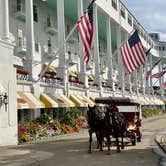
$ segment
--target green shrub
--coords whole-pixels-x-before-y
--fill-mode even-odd
[[[155,109],[144,109],[146,110],[142,110],[142,117],[145,118],[154,116],[158,115],[165,114],[166,112],[165,110]]]
[[[73,108],[69,111],[65,112],[63,117],[60,122],[63,124],[68,125],[74,128],[77,126],[76,122],[76,118],[77,120],[80,115],[80,113],[79,109],[78,109],[75,107]]]
[[[44,124],[48,123],[52,120],[50,116],[46,114],[42,114],[39,118],[36,118],[36,122],[38,122],[42,124]]]

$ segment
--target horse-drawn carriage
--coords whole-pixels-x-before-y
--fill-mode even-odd
[[[136,142],[140,142],[141,140],[142,135],[140,130],[141,124],[141,109],[140,105],[137,101],[137,100],[121,97],[103,97],[101,98],[95,98],[95,102],[100,104],[104,104],[106,109],[103,114],[103,116],[101,116],[100,109],[95,107],[97,106],[91,107],[89,107],[89,109],[87,113],[88,114],[89,134],[89,152],[91,152],[92,133],[96,133],[96,135],[99,147],[100,147],[100,151],[102,151],[102,142],[105,138],[107,139],[108,151],[110,151],[111,140],[110,136],[114,137],[116,142],[117,148],[117,152],[121,152],[120,147],[121,144],[121,149],[124,149],[124,143],[123,138],[125,138],[130,141],[132,145],[136,145]],[[119,145],[119,137],[121,137],[121,142]]]
[[[127,129],[127,131],[125,135],[126,139],[130,141],[133,144],[131,145],[136,145],[136,142],[141,142],[142,135],[141,132],[141,122],[142,116],[141,107],[139,103],[136,99],[133,99],[121,97],[104,97],[102,98],[96,98],[95,101],[96,103],[100,103],[105,104],[109,106],[110,105],[114,105],[117,107],[118,107],[119,112],[123,114],[125,118]]]

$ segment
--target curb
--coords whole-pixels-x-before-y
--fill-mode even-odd
[[[162,138],[166,138],[166,134],[165,133],[163,134],[157,135],[155,136],[155,140],[158,145],[166,155],[166,150],[165,145],[166,147],[166,142],[164,141],[163,143]]]
[[[161,132],[158,132],[153,138],[152,142],[152,146],[155,148],[153,148],[153,152],[159,156],[159,166],[166,166],[166,151],[160,142],[160,139],[162,135],[161,136]]]
[[[22,145],[35,144],[46,143],[50,142],[54,142],[69,141],[76,140],[86,138],[88,137],[88,130],[86,129],[83,130],[77,133],[76,132],[68,134],[59,135],[52,137],[45,137],[41,139],[38,139],[31,141],[23,143],[18,144],[20,145]]]

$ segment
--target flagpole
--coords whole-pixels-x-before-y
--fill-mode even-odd
[[[61,51],[62,47],[62,46],[59,48],[58,49],[55,53],[55,54],[49,62],[48,64],[43,70],[40,74],[39,77],[35,82],[36,84],[38,82],[47,70],[52,62],[53,62],[54,58],[56,58],[56,55]],[[75,30],[77,26],[77,22],[72,29],[69,34],[65,39],[64,43],[62,44],[65,44],[71,36]]]
[[[52,62],[56,56],[61,50],[63,45],[56,51],[56,53],[55,54],[48,64],[43,70],[40,74],[39,77],[35,82],[38,82],[44,74]],[[73,33],[77,27],[77,22],[74,27],[72,29],[69,34],[66,38],[63,44],[65,44],[70,37]],[[88,9],[95,1],[96,0],[92,0],[89,6],[88,5]]]

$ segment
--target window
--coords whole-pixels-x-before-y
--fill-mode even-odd
[[[33,11],[34,21],[37,22],[38,22],[38,17],[37,6],[34,5],[33,7]]]
[[[125,9],[122,5],[121,8],[121,16],[125,19],[126,18],[125,13]]]
[[[67,24],[66,28],[67,36],[70,32],[70,26],[68,25]]]
[[[21,0],[17,0],[17,11],[22,11],[22,5]]]
[[[115,7],[113,8],[117,10],[117,0],[112,0],[112,6]]]
[[[133,21],[133,29],[136,30],[137,28],[137,22],[135,21]]]
[[[48,41],[48,47],[51,47],[51,38],[49,38]]]
[[[165,49],[165,47],[163,45],[162,48],[163,52]]]
[[[146,35],[147,34],[143,33],[143,37],[146,42]]]
[[[37,43],[35,43],[35,51],[38,52],[39,52],[39,44]]]
[[[132,25],[132,19],[131,15],[128,14],[128,22],[131,27]]]
[[[49,15],[47,18],[47,27],[51,27],[51,21]]]

